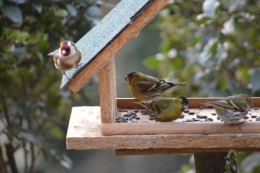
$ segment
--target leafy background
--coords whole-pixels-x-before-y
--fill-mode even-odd
[[[56,49],[60,42],[65,39],[76,41],[95,25],[103,16],[102,12],[108,11],[119,1],[74,0],[76,1],[58,0],[0,0],[0,142],[0,172],[6,173],[29,172],[27,173],[38,172],[126,172],[183,172],[194,171],[194,162],[191,155],[160,155],[115,157],[114,151],[65,151],[65,136],[68,124],[71,107],[85,105],[98,105],[96,88],[98,79],[94,77],[79,93],[73,94],[68,90],[59,90],[61,78],[61,73],[54,68],[52,58],[45,56],[50,52]],[[181,94],[191,97],[224,96],[240,93],[246,93],[256,97],[260,95],[260,69],[259,48],[260,44],[259,31],[259,13],[260,3],[256,0],[208,0],[204,1],[172,0],[153,22],[146,26],[138,36],[130,41],[116,56],[118,97],[131,97],[127,88],[121,81],[122,77],[130,71],[139,71],[159,77],[167,80],[188,81],[189,87],[177,88],[165,95],[171,97]],[[260,154],[241,152],[236,155],[238,171],[246,173],[259,171]]]
[[[161,31],[160,34],[162,41],[159,53],[144,59],[143,63],[151,69],[157,70],[160,77],[165,79],[174,80],[187,80],[190,86],[168,93],[168,96],[175,96],[179,94],[185,94],[189,97],[216,97],[227,96],[241,93],[245,93],[255,97],[260,97],[260,61],[259,54],[260,38],[259,33],[260,29],[259,20],[259,14],[260,2],[253,0],[248,1],[246,0],[207,0],[203,1],[199,0],[194,1],[182,0],[173,0],[160,14],[160,18],[157,25]],[[260,164],[256,158],[259,157],[259,153],[238,153],[237,158],[239,172],[259,172]],[[193,168],[184,166],[183,173]]]

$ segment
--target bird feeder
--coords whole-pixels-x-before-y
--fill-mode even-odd
[[[256,121],[260,115],[259,109],[252,109],[248,115],[248,120],[244,125],[232,126],[226,125],[218,119],[213,109],[200,109],[201,104],[210,101],[218,100],[220,98],[189,98],[189,112],[184,113],[184,116],[173,122],[161,123],[153,121],[148,119],[149,115],[142,115],[141,111],[142,107],[134,103],[138,100],[117,98],[115,75],[115,61],[114,56],[127,42],[138,34],[142,28],[160,12],[162,8],[168,4],[168,0],[122,0],[110,13],[103,18],[101,22],[80,39],[76,44],[82,51],[82,65],[78,68],[66,72],[69,77],[73,79],[70,83],[63,75],[61,88],[66,86],[75,93],[81,89],[89,80],[91,77],[97,73],[99,78],[99,90],[100,106],[91,106],[73,107],[70,119],[67,135],[67,149],[83,150],[94,149],[107,149],[116,150],[117,155],[159,154],[180,153],[215,152],[225,152],[230,149],[234,149],[238,151],[256,151],[260,150],[260,124]],[[139,120],[132,121],[125,123],[117,123],[118,116],[122,116],[133,111]],[[260,107],[260,98],[252,98],[254,107]]]

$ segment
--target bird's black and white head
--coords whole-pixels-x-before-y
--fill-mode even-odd
[[[128,82],[132,79],[130,78],[136,77],[134,78],[138,78],[142,76],[142,73],[138,72],[132,72],[128,74],[123,78],[122,82],[123,80],[123,82],[127,82],[130,83]]]
[[[188,106],[189,102],[187,98],[184,96],[180,96],[177,98],[180,98],[183,106],[184,108],[184,110],[188,110]]]
[[[76,48],[75,44],[71,41],[66,40],[66,41],[61,42],[59,51],[60,55],[65,56],[74,55],[76,52]]]

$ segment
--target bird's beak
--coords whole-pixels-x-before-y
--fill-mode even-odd
[[[52,53],[46,54],[49,56],[54,56],[54,52],[50,52]]]
[[[128,82],[128,77],[126,75],[122,80],[123,83]]]
[[[188,110],[188,105],[184,105],[184,110]]]
[[[63,56],[64,55],[67,53],[66,50],[62,50],[61,52]]]

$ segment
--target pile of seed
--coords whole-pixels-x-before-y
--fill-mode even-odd
[[[185,110],[180,117],[176,120],[174,121],[179,122],[218,122],[222,121],[223,122],[217,115],[212,108],[212,112],[203,112],[203,109],[193,109],[191,110]],[[119,110],[119,113],[117,118],[116,119],[116,123],[138,123],[138,121],[142,122],[149,123],[149,121],[154,121],[154,119],[147,114],[147,111],[141,110],[130,110],[124,109],[126,110]],[[258,114],[257,110],[259,110],[259,108],[253,108],[255,109],[251,109],[251,110],[245,118],[245,120],[250,122],[255,121],[260,121],[260,116],[257,116]],[[147,116],[147,118],[145,117],[143,116]]]
[[[119,123],[137,123],[137,120],[140,120],[140,117],[137,116],[137,113],[140,111],[131,111],[127,112],[121,116],[119,116],[116,118],[116,122]]]
[[[213,118],[209,117],[206,115],[201,114],[198,112],[194,112],[187,110],[185,110],[183,114],[182,114],[180,118],[184,118],[186,114],[187,115],[195,115],[195,117],[187,119],[181,122],[205,122],[214,121]],[[216,113],[211,113],[212,116],[216,116]],[[219,119],[221,118],[217,117],[218,120],[221,120]]]
[[[183,119],[187,114],[187,116],[190,115],[196,115],[196,117],[190,118],[188,118],[182,121],[183,122],[205,122],[214,121],[214,119],[208,116],[207,115],[201,114],[198,112],[194,112],[187,110],[186,111],[185,110],[179,119]],[[250,122],[255,121],[260,121],[260,115],[259,117],[254,113],[252,113],[252,111],[257,110],[259,110],[259,108],[254,108],[254,110],[253,108],[244,119],[250,121]],[[218,117],[216,117],[216,120],[219,121],[224,121],[222,120]],[[211,113],[212,116],[217,116],[217,114],[215,113]]]

